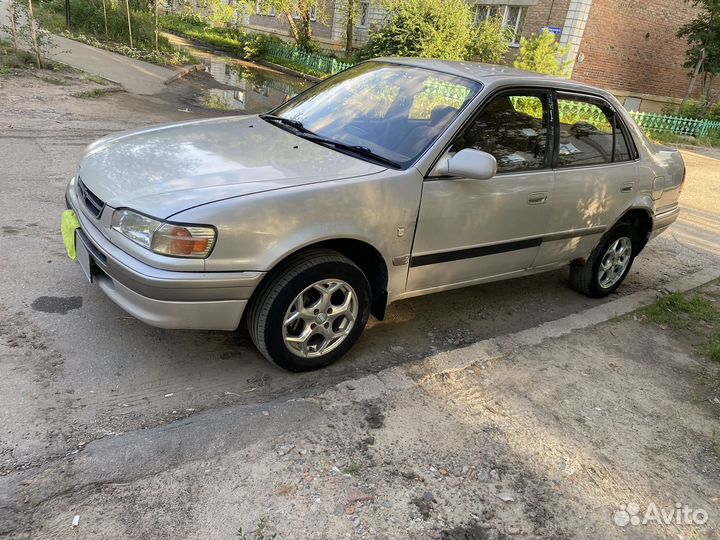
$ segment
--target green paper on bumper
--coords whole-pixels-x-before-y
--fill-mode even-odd
[[[64,244],[67,252],[70,259],[76,260],[77,256],[76,251],[76,235],[75,233],[76,229],[80,228],[80,223],[75,212],[72,210],[66,210],[62,213],[61,224],[61,230]]]

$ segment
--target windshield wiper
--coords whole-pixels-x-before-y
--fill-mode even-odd
[[[275,122],[279,122],[292,127],[299,131],[306,133],[313,133],[303,126],[302,122],[289,118],[282,117],[277,115],[267,113],[265,114],[260,114],[259,117],[265,120]]]
[[[268,121],[281,123],[289,126],[296,130],[298,135],[306,139],[320,144],[332,146],[338,149],[358,155],[394,168],[401,168],[401,164],[377,154],[367,147],[359,145],[352,145],[331,139],[318,134],[306,128],[300,121],[271,114],[260,114],[260,118]]]
[[[365,146],[348,144],[315,135],[312,139],[324,144],[332,145],[336,148],[356,154],[384,164],[385,165],[395,168],[402,168],[399,163],[377,154]]]

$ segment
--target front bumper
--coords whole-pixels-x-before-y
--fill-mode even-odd
[[[87,214],[74,189],[70,188],[66,193],[66,205],[75,211],[81,224],[76,240],[82,242],[90,254],[93,279],[111,300],[132,316],[152,326],[177,329],[235,330],[238,326],[247,303],[264,274],[260,272],[180,272],[154,268],[132,257],[117,247],[104,235],[96,224],[97,220]]]

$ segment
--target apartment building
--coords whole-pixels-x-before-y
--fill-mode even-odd
[[[481,0],[473,3],[476,21],[497,15],[511,31],[511,55],[518,50],[520,37],[540,32],[546,28],[555,34],[560,43],[569,47],[569,57],[573,62],[571,78],[609,89],[623,100],[628,109],[657,112],[666,102],[678,102],[685,94],[688,84],[688,70],[684,68],[686,43],[675,36],[679,27],[697,16],[697,11],[690,1],[676,0]],[[339,49],[345,46],[347,26],[343,8],[345,0],[328,0],[322,19],[316,17],[313,23],[314,37],[324,48]],[[359,16],[353,29],[353,46],[359,47],[366,43],[371,26],[383,24],[386,14],[378,0],[362,0]],[[258,1],[255,12],[246,17],[246,27],[252,30],[287,35],[289,28],[287,20],[268,10]]]

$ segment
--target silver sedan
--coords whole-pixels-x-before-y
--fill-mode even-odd
[[[316,369],[337,360],[355,344],[371,314],[381,320],[389,303],[405,298],[571,266],[571,285],[586,295],[599,298],[615,291],[648,241],[675,221],[685,168],[678,152],[652,144],[611,94],[589,86],[497,66],[418,59],[378,59],[359,64],[314,86],[268,114],[194,121],[157,126],[110,136],[89,146],[68,188],[65,241],[87,276],[124,310],[149,324],[167,328],[235,330],[244,323],[261,353],[280,367],[297,371]]]

